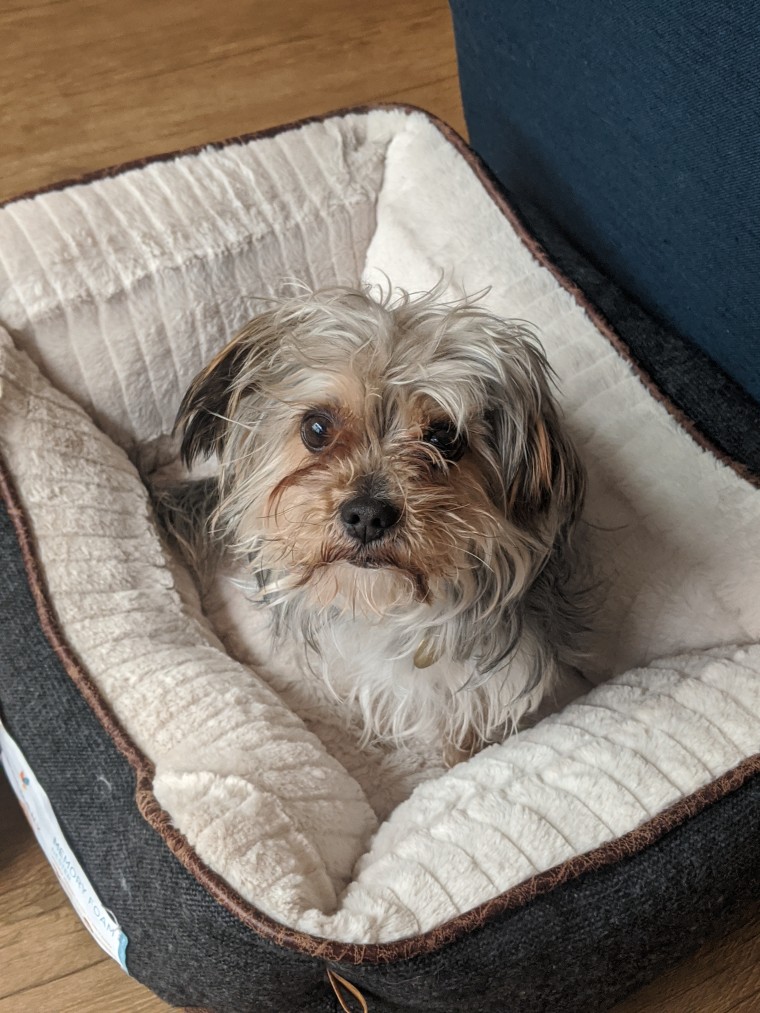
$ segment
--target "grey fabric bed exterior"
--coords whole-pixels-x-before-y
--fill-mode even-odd
[[[741,906],[760,896],[760,753],[750,751],[742,761],[623,835],[534,875],[494,897],[415,936],[364,944],[324,938],[282,924],[241,897],[205,863],[154,797],[154,765],[114,717],[99,688],[77,658],[51,602],[32,527],[11,471],[3,464],[0,591],[0,716],[51,800],[61,827],[105,905],[113,912],[128,939],[127,962],[130,973],[171,1004],[229,1013],[336,1010],[360,1008],[360,1001],[340,980],[354,984],[370,1011],[561,1011],[585,1013],[606,1009],[725,928]],[[760,409],[708,361],[686,356],[682,347],[602,279],[546,227],[540,241],[553,251],[565,286],[573,289],[622,356],[636,366],[651,392],[703,447],[753,485],[760,470]],[[489,197],[503,210],[503,198],[473,155],[443,125],[434,127],[468,160]]]

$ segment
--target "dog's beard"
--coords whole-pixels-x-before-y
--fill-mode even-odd
[[[316,609],[330,609],[332,614],[353,618],[359,617],[378,622],[408,614],[415,607],[429,601],[429,583],[425,577],[396,566],[377,563],[371,566],[358,566],[353,561],[336,558],[329,562],[311,567],[298,579],[298,588]]]
[[[270,530],[266,535],[259,535],[246,544],[252,550],[237,554],[247,570],[258,573],[263,592],[271,603],[274,592],[279,600],[300,598],[303,606],[330,612],[331,616],[362,617],[379,621],[398,617],[415,608],[429,609],[442,605],[447,584],[456,578],[454,570],[448,575],[432,571],[399,540],[388,540],[381,545],[357,545],[338,535],[326,535],[315,545],[307,540],[293,540],[280,530],[274,535]]]
[[[396,532],[366,546],[348,538],[335,519],[335,505],[347,495],[327,469],[284,484],[276,481],[277,494],[267,493],[257,480],[234,486],[219,506],[234,517],[236,557],[255,577],[253,595],[280,611],[280,627],[294,627],[308,643],[318,643],[321,631],[338,620],[358,618],[393,629],[396,654],[415,656],[424,640],[432,657],[447,656],[462,662],[476,656],[483,677],[513,652],[522,631],[522,598],[545,559],[545,542],[511,523],[491,505],[478,472],[469,465],[457,482],[437,483],[431,488],[407,492],[405,513]],[[248,502],[247,488],[259,489],[254,503]]]

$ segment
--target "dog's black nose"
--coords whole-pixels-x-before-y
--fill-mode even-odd
[[[365,545],[379,538],[388,530],[396,524],[400,516],[399,510],[392,504],[385,500],[368,496],[359,496],[345,503],[340,510],[340,515],[347,533]]]

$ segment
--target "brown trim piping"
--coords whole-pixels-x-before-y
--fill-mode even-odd
[[[126,758],[136,773],[136,800],[139,811],[181,863],[216,901],[253,931],[274,944],[334,963],[385,964],[430,953],[454,942],[503,913],[514,910],[588,872],[593,872],[636,854],[723,797],[735,791],[760,771],[760,753],[746,759],[738,766],[629,833],[533,877],[498,896],[426,933],[385,944],[347,944],[314,936],[283,926],[242,899],[214,872],[200,860],[184,836],[176,830],[152,793],[154,767],[115,719],[103,697],[67,643],[50,601],[29,524],[5,462],[0,458],[0,489],[15,529],[43,631],[64,668],[119,751]],[[70,185],[79,185],[148,164],[234,143],[245,143],[328,118],[385,109],[422,113],[464,157],[486,190],[533,255],[583,307],[600,331],[633,367],[650,391],[703,448],[714,454],[755,485],[760,481],[698,434],[637,364],[624,344],[576,286],[555,269],[541,247],[530,236],[478,158],[458,135],[438,118],[412,105],[364,105],[212,144],[208,144],[107,169],[11,199],[4,204]]]

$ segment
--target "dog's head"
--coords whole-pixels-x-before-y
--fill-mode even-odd
[[[500,320],[472,303],[440,304],[431,296],[376,300],[366,291],[332,289],[285,301],[250,322],[192,383],[177,414],[185,462],[216,453],[221,461],[219,518],[237,555],[273,575],[279,590],[307,592],[313,603],[387,615],[421,602],[452,614],[474,609],[482,617],[502,610],[526,590],[575,521],[583,498],[584,474],[558,416],[545,357],[535,337],[525,326]]]

